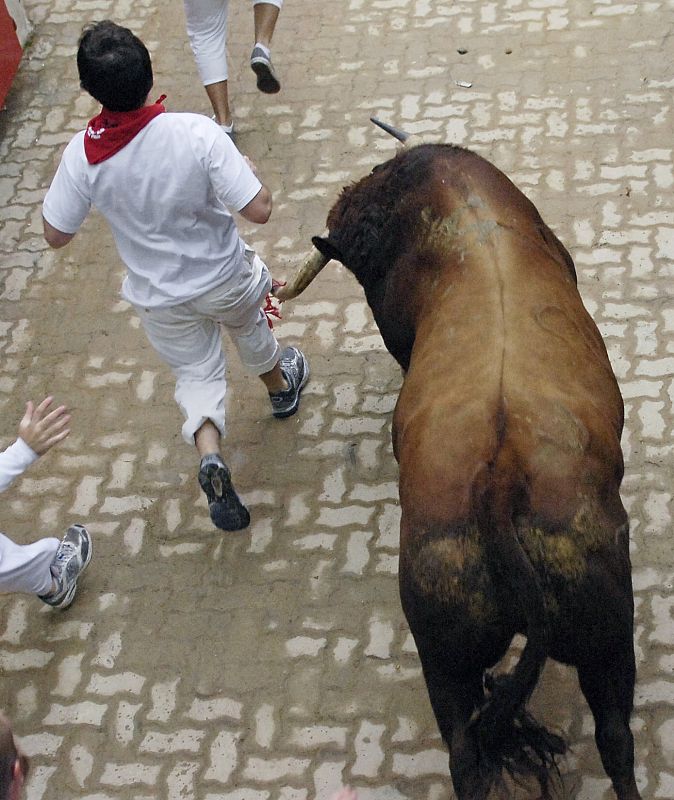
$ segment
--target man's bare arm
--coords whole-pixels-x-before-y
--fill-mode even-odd
[[[69,234],[61,231],[54,227],[43,217],[43,223],[44,237],[49,246],[55,249],[63,247],[69,243],[75,234]]]
[[[267,222],[270,216],[272,209],[272,199],[271,192],[263,185],[257,195],[242,209],[238,212],[247,220],[257,224],[263,224]]]

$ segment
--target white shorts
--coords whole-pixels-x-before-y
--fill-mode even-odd
[[[271,286],[271,277],[266,266],[252,250],[246,247],[245,260],[250,268],[239,285],[228,283],[187,302],[165,308],[151,309],[135,307],[150,342],[162,360],[170,366],[176,377],[175,399],[186,419],[181,432],[186,442],[194,445],[194,434],[207,420],[211,420],[223,436],[225,431],[226,364],[221,337],[221,326],[229,333],[245,369],[258,376],[271,370],[279,360],[280,348],[261,307]]]
[[[184,0],[188,36],[202,82],[205,86],[227,80],[228,76],[226,50],[228,5],[230,0]],[[263,2],[281,8],[284,0],[253,0],[253,6]]]

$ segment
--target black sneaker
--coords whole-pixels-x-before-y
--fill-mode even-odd
[[[257,88],[264,93],[274,94],[279,92],[281,87],[276,75],[270,58],[261,47],[255,46],[252,51],[250,59],[250,65],[257,77]]]
[[[60,544],[50,568],[56,587],[50,594],[38,596],[41,600],[47,604],[57,608],[64,609],[71,605],[76,594],[77,582],[82,573],[88,565],[92,556],[92,545],[89,533],[81,524],[75,524],[69,527]]]
[[[249,512],[241,502],[232,484],[230,471],[218,454],[205,456],[201,461],[198,479],[201,487],[207,497],[211,520],[217,528],[228,531],[236,531],[247,527],[250,522]]]
[[[279,364],[282,372],[288,384],[289,389],[270,395],[274,418],[285,418],[294,414],[299,406],[299,396],[309,377],[309,364],[303,353],[297,347],[287,347],[282,352]]]

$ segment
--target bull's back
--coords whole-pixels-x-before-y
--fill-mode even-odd
[[[622,424],[622,401],[599,332],[581,302],[568,254],[544,225],[531,203],[495,167],[468,153],[469,162],[460,169],[452,161],[437,170],[432,207],[419,236],[426,266],[422,286],[427,300],[418,318],[410,365],[394,417],[394,445],[400,464],[400,488],[403,513],[420,513],[428,527],[471,524],[480,513],[517,514],[521,509],[552,530],[574,518],[583,504],[609,495],[618,515],[622,508],[617,494],[623,467],[619,441]]]
[[[441,618],[457,638],[483,637],[485,646],[497,636],[527,629],[519,595],[499,565],[494,536],[516,538],[546,586],[547,602],[557,630],[572,639],[564,626],[582,583],[592,583],[593,564],[610,560],[624,568],[624,555],[613,558],[617,532],[626,521],[620,498],[622,401],[601,340],[572,283],[555,277],[555,265],[545,264],[545,256],[522,251],[517,243],[517,260],[535,271],[517,277],[481,250],[481,264],[465,264],[464,274],[419,324],[410,364],[394,415],[393,438],[400,469],[401,533],[400,574],[402,599],[408,619],[422,628]],[[500,234],[500,259],[505,258],[507,235]]]

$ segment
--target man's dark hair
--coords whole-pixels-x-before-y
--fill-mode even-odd
[[[79,40],[77,63],[81,86],[106,108],[112,111],[129,111],[143,107],[153,83],[152,65],[148,51],[143,42],[128,29],[120,26],[108,19],[85,27]]]

